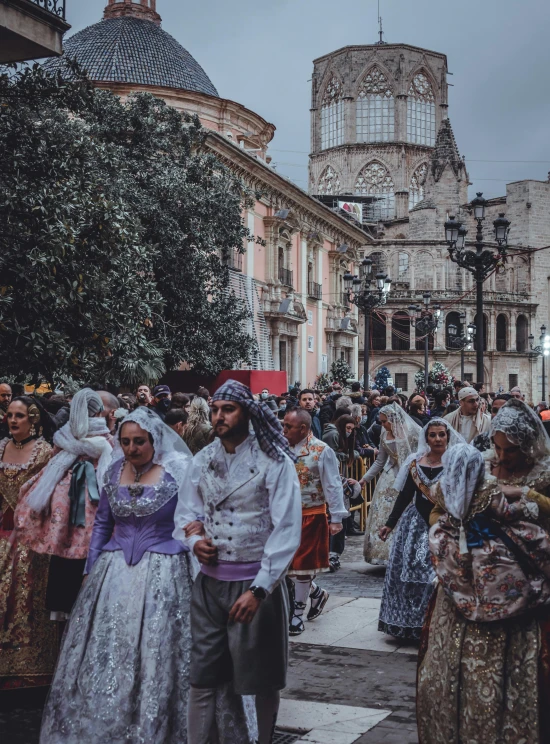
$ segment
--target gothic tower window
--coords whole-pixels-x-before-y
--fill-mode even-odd
[[[379,68],[375,67],[365,77],[360,87],[356,102],[356,120],[357,142],[383,142],[394,141],[394,95],[386,78]]]
[[[409,186],[409,211],[424,198],[424,186],[428,170],[427,163],[423,163],[417,167],[411,178]]]
[[[398,257],[398,281],[403,282],[409,281],[409,267],[410,261],[409,254],[405,252],[399,252]]]
[[[340,180],[337,172],[329,165],[324,170],[318,182],[317,195],[338,195],[340,192]]]
[[[344,107],[342,86],[336,77],[332,76],[325,91],[321,107],[321,148],[325,149],[343,144],[344,138]]]
[[[361,171],[358,176],[355,183],[355,193],[359,195],[370,196],[374,196],[375,200],[371,203],[364,206],[364,210],[368,220],[386,220],[395,218],[395,207],[394,184],[393,180],[388,170],[380,162],[374,161],[365,166]]]
[[[507,351],[507,326],[508,328],[507,317],[503,314],[499,314],[496,319],[496,351],[503,352]]]
[[[407,103],[407,141],[416,144],[433,146],[435,142],[436,127],[435,122],[435,97],[429,80],[423,73],[419,72],[414,76],[409,89]]]
[[[518,315],[516,323],[516,352],[526,352],[528,347],[528,323],[527,319],[525,315]]]

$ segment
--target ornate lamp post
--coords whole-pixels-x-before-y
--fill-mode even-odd
[[[441,316],[441,310],[439,305],[433,305],[433,311],[429,310],[431,295],[430,291],[423,294],[423,305],[410,305],[409,310],[411,313],[411,324],[424,338],[424,354],[425,358],[424,365],[424,385],[426,390],[429,383],[429,336],[433,334],[437,330]]]
[[[449,345],[455,349],[460,349],[461,353],[461,381],[464,381],[464,353],[465,349],[470,349],[476,332],[476,326],[470,323],[465,328],[466,313],[461,311],[460,316],[461,327],[460,328],[460,336],[458,336],[458,327],[452,323],[448,325],[447,330],[449,338]]]
[[[542,400],[545,400],[546,387],[545,380],[545,359],[550,353],[550,335],[546,335],[546,326],[542,325],[540,329],[541,333],[540,338],[539,336],[540,345],[534,346],[533,347],[534,337],[531,333],[529,336],[529,343],[531,351],[530,355],[534,357],[542,356]]]
[[[370,323],[373,309],[385,304],[391,287],[391,280],[385,273],[377,273],[373,279],[372,272],[372,260],[365,257],[361,263],[359,277],[348,272],[344,276],[344,286],[348,301],[358,307],[364,314],[365,321],[364,328],[364,387],[368,389],[369,381]]]
[[[506,258],[507,239],[510,223],[502,213],[493,223],[496,241],[498,245],[498,252],[494,253],[491,249],[485,250],[482,224],[485,217],[485,212],[487,201],[482,197],[482,193],[478,192],[476,198],[472,200],[470,205],[477,223],[477,227],[475,243],[475,251],[465,249],[467,231],[453,215],[445,224],[445,233],[450,259],[473,274],[476,282],[476,303],[477,373],[477,382],[484,382],[484,361],[483,282],[493,271],[497,265],[502,264]]]

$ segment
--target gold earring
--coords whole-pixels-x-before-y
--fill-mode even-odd
[[[30,432],[30,436],[33,437],[37,436],[36,435],[36,430],[34,424],[32,424]]]

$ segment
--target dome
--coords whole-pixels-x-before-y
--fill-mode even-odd
[[[64,53],[63,57],[47,61],[43,66],[50,71],[62,69],[64,57],[75,59],[87,72],[93,82],[138,84],[189,90],[219,97],[218,92],[203,69],[187,50],[157,24],[150,20],[129,16],[107,18],[86,28],[64,41]]]

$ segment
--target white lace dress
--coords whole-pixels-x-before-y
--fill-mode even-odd
[[[364,477],[364,481],[368,482],[381,473],[374,492],[372,502],[369,508],[365,531],[364,552],[365,561],[370,564],[386,566],[389,558],[393,534],[384,542],[378,536],[379,529],[384,526],[393,508],[397,494],[393,489],[394,482],[399,471],[396,440],[387,440],[382,437],[377,458]]]

